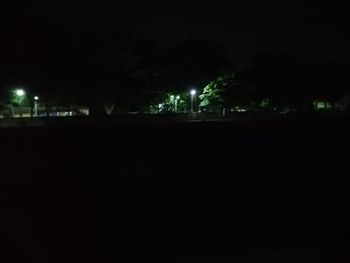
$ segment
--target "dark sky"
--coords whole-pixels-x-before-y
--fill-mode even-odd
[[[86,31],[91,32],[104,32],[123,30],[141,33],[166,43],[171,44],[181,41],[189,36],[213,39],[228,47],[234,61],[239,65],[244,65],[258,52],[277,50],[289,50],[299,52],[304,52],[310,55],[318,55],[345,60],[349,60],[348,44],[344,21],[342,17],[342,6],[338,6],[334,3],[322,4],[316,4],[285,0],[276,2],[262,1],[205,0],[199,1],[174,0],[162,1],[158,0],[140,1],[133,0],[125,1],[99,1],[89,0],[67,1],[52,1],[38,0],[36,1],[28,1],[24,4],[12,5],[2,10],[3,15],[11,13],[21,16],[45,16],[65,30],[76,32]]]

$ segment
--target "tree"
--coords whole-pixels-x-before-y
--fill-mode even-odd
[[[83,33],[75,35],[63,34],[56,34],[57,38],[49,44],[52,56],[50,63],[50,70],[48,75],[50,80],[50,92],[49,97],[53,98],[57,103],[64,104],[77,104],[89,106],[90,110],[92,114],[111,114],[117,110],[128,110],[134,106],[136,99],[142,97],[143,87],[145,85],[137,67],[146,56],[151,44],[147,42],[147,39],[137,38],[119,31],[118,33],[109,33],[93,34]]]
[[[213,109],[217,109],[222,107],[223,106],[223,102],[222,89],[221,91],[222,86],[219,86],[218,82],[212,81],[214,82],[209,83],[204,89],[203,93],[199,96],[201,102],[199,106],[203,109],[211,112]]]
[[[209,41],[193,39],[189,39],[184,42],[172,47],[162,48],[158,49],[154,57],[153,67],[157,69],[155,76],[153,79],[151,84],[153,88],[167,92],[183,92],[192,86],[199,87],[206,83],[207,83],[217,76],[233,70],[232,64],[225,48],[216,43]]]
[[[232,73],[218,78],[217,80],[211,82],[204,88],[203,92],[199,97],[201,101],[200,106],[203,110],[208,111],[217,111],[224,108],[233,106],[234,100],[235,102],[234,96],[237,91],[235,91],[236,87],[236,74]]]
[[[291,109],[308,110],[313,110],[313,103],[315,99],[320,99],[330,101],[336,101],[345,96],[347,88],[346,72],[338,62],[319,58],[314,58],[300,57],[287,53],[282,54],[265,54],[257,56],[250,67],[241,74],[241,83],[249,92],[256,102],[261,102],[269,98],[271,108],[276,108],[279,110]]]

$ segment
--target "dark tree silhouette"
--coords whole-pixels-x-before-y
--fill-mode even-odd
[[[286,54],[265,54],[256,57],[252,64],[252,66],[241,74],[242,85],[250,92],[252,97],[256,100],[271,99],[273,106],[279,109],[288,108],[296,108],[304,110],[309,110],[313,108],[313,101],[316,99],[324,99],[333,102],[339,99],[346,94],[346,75],[340,64],[333,60],[302,58],[285,53]]]
[[[208,41],[201,41],[191,39],[177,46],[160,50],[157,59],[157,68],[159,69],[157,77],[153,80],[153,85],[158,88],[167,91],[176,91],[180,92],[190,88],[192,86],[201,87],[224,73],[232,71],[233,67],[225,49],[218,44]]]

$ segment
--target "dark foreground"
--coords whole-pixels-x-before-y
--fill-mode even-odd
[[[135,124],[104,126],[26,129],[0,129],[1,145],[0,238],[1,262],[272,262],[349,262],[349,172],[350,130],[347,119],[310,121],[292,120],[287,121],[218,123]]]

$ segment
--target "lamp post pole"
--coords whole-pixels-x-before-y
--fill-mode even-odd
[[[38,117],[38,102],[39,98],[40,97],[36,96],[34,98],[34,116],[37,117]]]
[[[16,89],[14,92],[15,96],[15,100],[16,100],[19,106],[20,110],[20,117],[22,117],[22,108],[23,104],[22,106],[24,99],[25,101],[26,92],[22,89]],[[15,114],[13,113],[12,113],[13,115]]]
[[[195,91],[197,90],[191,90],[191,113],[194,114],[194,98],[197,92]]]
[[[175,113],[179,112],[178,111],[178,101],[180,100],[180,96],[177,96],[175,100]]]

